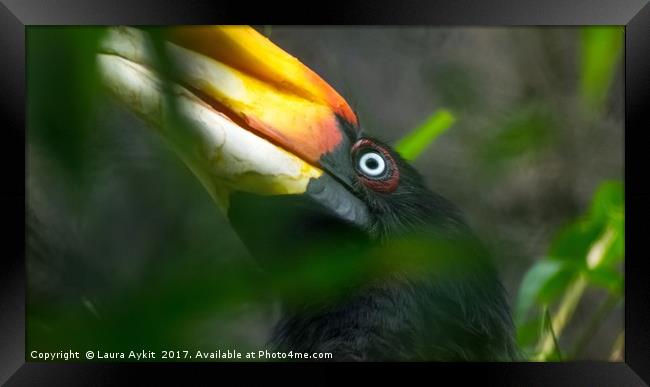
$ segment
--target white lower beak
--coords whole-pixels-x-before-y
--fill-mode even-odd
[[[110,91],[127,107],[150,124],[169,142],[199,179],[221,208],[227,208],[229,191],[236,190],[259,194],[296,194],[305,192],[310,179],[319,177],[323,172],[300,158],[239,126],[186,88],[163,80],[152,68],[150,64],[155,62],[146,35],[138,30],[123,27],[111,30],[102,47],[102,53],[98,54],[98,65],[104,81]],[[200,54],[180,48],[174,51],[175,59],[183,63],[186,71],[210,63]]]

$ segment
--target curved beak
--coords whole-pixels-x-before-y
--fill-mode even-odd
[[[315,73],[250,27],[236,26],[212,26],[208,27],[180,27],[164,29],[163,53],[146,32],[128,27],[111,28],[101,46],[98,61],[105,85],[129,108],[148,122],[172,145],[222,208],[227,208],[229,193],[233,190],[265,195],[306,193],[310,181],[319,179],[324,173],[320,161],[322,156],[333,152],[344,144],[345,132],[340,126],[341,119],[353,127],[357,126],[356,116],[343,98]],[[171,71],[163,71],[167,63]]]

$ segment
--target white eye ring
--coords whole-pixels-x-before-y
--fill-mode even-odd
[[[364,154],[363,154],[359,160],[359,164],[358,166],[363,173],[367,175],[375,177],[381,175],[385,172],[386,168],[386,163],[383,157],[379,153],[373,152],[369,152]]]

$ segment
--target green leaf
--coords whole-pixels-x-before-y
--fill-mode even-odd
[[[561,297],[572,282],[577,276],[580,271],[584,269],[582,262],[564,261],[560,270],[553,276],[546,281],[541,288],[537,296],[537,302],[540,303],[549,305]]]
[[[452,126],[456,119],[451,112],[445,109],[441,109],[433,114],[422,124],[416,128],[399,141],[396,147],[397,152],[401,154],[406,159],[411,161],[415,159],[439,136]]]
[[[603,226],[593,222],[588,219],[583,218],[561,229],[552,242],[548,254],[558,260],[569,260],[585,262],[585,259],[592,245],[602,234]]]
[[[591,204],[589,215],[595,222],[602,224],[610,222],[619,222],[618,225],[622,226],[622,218],[624,210],[624,189],[623,184],[619,181],[606,181],[601,183],[597,189]]]
[[[542,328],[543,318],[541,314],[539,316],[517,325],[517,343],[521,350],[525,353],[527,358],[532,356],[535,351],[535,347],[542,332],[543,326]]]
[[[553,279],[559,276],[563,276],[567,269],[568,265],[565,261],[544,259],[537,262],[525,275],[519,291],[515,309],[515,319],[518,324],[523,323],[529,310],[538,300],[541,292],[546,289],[548,293],[548,284],[553,283]]]
[[[610,268],[618,264],[623,260],[625,253],[625,237],[624,220],[625,216],[624,203],[624,188],[622,183],[617,181],[611,181],[602,184],[597,193],[593,205],[592,211],[602,222],[607,224],[607,230],[611,232],[612,239],[603,255],[601,266]]]
[[[603,183],[599,186],[593,199],[589,213],[589,221],[601,230],[601,235],[593,242],[592,247],[594,256],[588,257],[589,268],[602,267],[606,267],[611,268],[622,260],[624,256],[624,191],[622,183],[617,181],[608,181]]]
[[[621,295],[623,290],[623,275],[617,270],[604,267],[600,267],[596,269],[587,271],[587,278],[590,284],[604,288],[614,295]]]
[[[617,231],[613,228],[614,232],[613,239],[606,250],[604,254],[601,262],[599,267],[611,268],[623,261],[625,253],[624,242],[625,238],[624,231],[621,229]]]
[[[624,29],[620,26],[590,26],[582,28],[581,41],[581,75],[580,84],[581,94],[583,99],[587,105],[593,108],[599,108],[605,99],[615,73],[616,65],[621,58],[622,49],[624,37]]]
[[[566,226],[557,234],[552,243],[548,254],[554,258],[564,260],[584,261],[595,243],[605,236],[608,231],[613,234],[608,237],[614,238],[606,244],[602,264],[616,262],[623,258],[624,250],[624,200],[623,185],[617,181],[606,181],[598,187],[586,214],[574,222]]]
[[[525,275],[520,288],[515,311],[515,319],[517,326],[518,342],[531,353],[535,338],[543,339],[545,349],[533,358],[553,361],[560,359],[555,338],[550,342],[551,332],[541,333],[547,337],[540,337],[540,330],[534,329],[540,326],[540,313],[527,317],[534,305],[544,307],[553,305],[558,299],[562,298],[553,321],[557,316],[558,326],[554,326],[556,335],[560,335],[567,322],[569,322],[586,287],[590,285],[604,288],[614,295],[622,295],[624,279],[617,266],[624,257],[624,194],[622,182],[608,181],[599,185],[587,212],[577,220],[562,229],[555,237],[549,249],[548,257],[536,263]]]

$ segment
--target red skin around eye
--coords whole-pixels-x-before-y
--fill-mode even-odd
[[[352,154],[354,154],[360,150],[366,148],[370,148],[378,152],[380,152],[386,161],[391,171],[390,175],[384,180],[371,179],[361,174],[359,176],[360,181],[367,187],[375,191],[385,193],[390,193],[396,190],[399,182],[399,170],[394,159],[387,150],[368,139],[362,139],[352,146]]]

